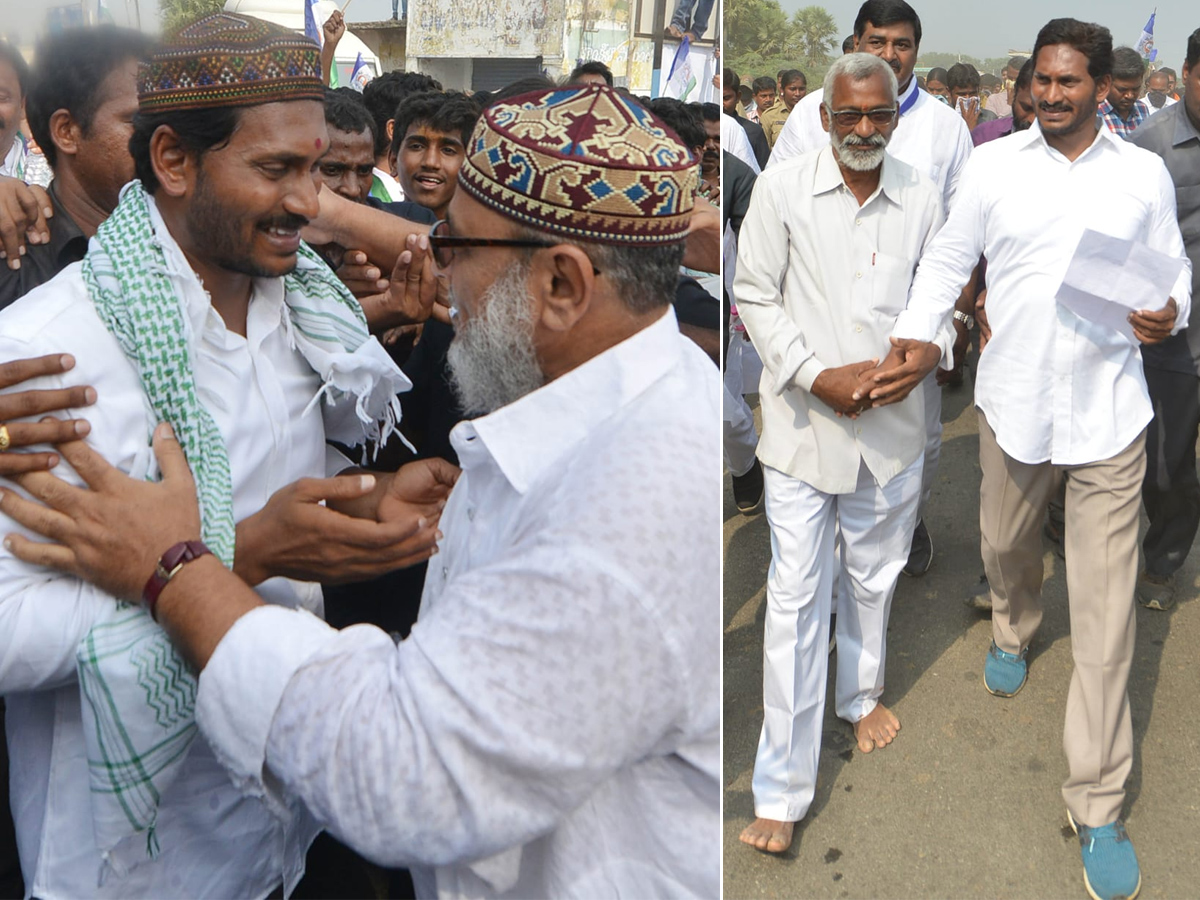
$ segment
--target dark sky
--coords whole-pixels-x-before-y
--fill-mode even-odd
[[[1155,6],[1151,1],[1144,4],[1122,0],[1003,0],[985,4],[972,0],[909,0],[921,18],[923,31],[922,50],[961,53],[982,59],[1007,55],[1009,49],[1030,49],[1040,28],[1051,18],[1070,17],[1101,23],[1113,32],[1114,44],[1134,46]],[[1188,35],[1200,26],[1200,4],[1192,0],[1159,0],[1154,35],[1160,63],[1181,69]],[[821,4],[835,17],[843,37],[851,33],[859,4],[827,1]],[[811,0],[780,0],[782,8],[789,13],[812,4]]]

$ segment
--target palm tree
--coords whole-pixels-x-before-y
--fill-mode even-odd
[[[809,6],[796,11],[792,19],[792,31],[795,44],[803,55],[805,65],[811,69],[823,66],[829,61],[829,53],[833,48],[838,36],[837,26],[831,14],[821,6]]]

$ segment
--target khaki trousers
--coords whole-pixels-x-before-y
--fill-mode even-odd
[[[1113,458],[1076,466],[1032,465],[1016,461],[1003,452],[984,416],[980,412],[981,513],[981,551],[993,601],[993,639],[1001,650],[1016,654],[1029,645],[1042,619],[1041,590],[1043,571],[1041,529],[1048,502],[1062,480],[1066,479],[1066,567],[1074,670],[1068,694],[1063,744],[1071,773],[1063,787],[1064,801],[1076,821],[1096,828],[1120,817],[1126,779],[1132,765],[1133,742],[1127,686],[1135,642],[1135,586],[1138,568],[1138,516],[1145,465],[1145,432]]]

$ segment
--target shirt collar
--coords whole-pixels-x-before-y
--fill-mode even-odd
[[[1172,107],[1177,107],[1175,128],[1173,140],[1173,146],[1177,146],[1191,139],[1200,139],[1200,133],[1190,119],[1183,101],[1179,101]]]
[[[471,448],[474,442],[480,442],[512,486],[523,494],[555,463],[679,364],[682,338],[672,306],[664,315],[632,336],[522,398],[480,418],[459,423],[450,436],[465,469],[481,456]]]
[[[54,217],[50,223],[50,241],[48,247],[55,258],[63,267],[82,258],[87,248],[87,239],[78,225],[64,208],[57,191],[57,180],[52,180],[47,188],[54,211]],[[68,259],[63,259],[63,255],[73,244],[78,245]]]
[[[910,112],[924,99],[929,99],[920,97],[920,91],[915,74],[910,79],[909,87],[899,96],[897,101],[898,107],[902,110],[901,116]],[[911,104],[906,107],[911,99]]]
[[[844,187],[844,177],[835,157],[832,145],[827,145],[818,156],[813,182],[813,197]],[[867,201],[868,204],[881,192],[897,206],[901,205],[902,180],[891,156],[885,153],[879,186]]]
[[[1074,162],[1077,163],[1085,159],[1091,154],[1100,152],[1107,147],[1119,150],[1125,142],[1115,134],[1108,127],[1096,120],[1098,125],[1096,138]],[[1047,142],[1040,126],[1040,122],[1036,121],[1030,127],[1023,132],[1014,132],[1009,136],[1009,140],[1022,139],[1026,142],[1022,150],[1031,147],[1041,147],[1049,154],[1057,158],[1065,158]]]
[[[211,297],[166,225],[157,206],[153,195],[147,194],[147,202],[153,230],[164,251],[167,271],[174,286],[181,292],[186,317],[197,340],[206,336],[222,346],[230,333],[212,306]],[[282,278],[254,278],[250,303],[251,315],[258,320],[265,320],[269,317],[281,325],[283,321],[284,287]]]

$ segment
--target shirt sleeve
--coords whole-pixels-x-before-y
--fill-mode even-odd
[[[974,147],[970,131],[961,117],[955,115],[956,125],[953,137],[953,147],[948,165],[949,169],[945,182],[943,199],[946,212],[951,209],[963,171]]]
[[[544,544],[456,578],[399,646],[373,625],[336,631],[305,613],[263,607],[243,616],[223,638],[200,678],[197,720],[220,759],[244,791],[268,795],[279,786],[297,795],[332,833],[378,863],[439,865],[483,858],[548,832],[620,768],[653,752],[667,752],[682,729],[684,650],[669,643],[622,573],[585,549]]]
[[[978,264],[984,245],[984,230],[982,176],[977,166],[968,164],[965,168],[954,205],[945,224],[936,234],[921,259],[911,288],[907,307],[899,316],[892,333],[892,337],[932,342],[953,308],[974,267]]]
[[[1157,181],[1147,243],[1153,249],[1169,256],[1182,259],[1184,266],[1170,294],[1176,300],[1177,312],[1172,334],[1176,334],[1188,326],[1192,296],[1192,265],[1186,251],[1178,221],[1176,188],[1168,170],[1159,157],[1158,162]]]
[[[808,346],[802,330],[784,310],[782,286],[788,263],[790,239],[788,228],[776,204],[777,179],[765,176],[758,179],[738,239],[739,251],[733,289],[739,315],[771,379],[773,391],[779,395],[794,383],[807,390],[825,368]]]

